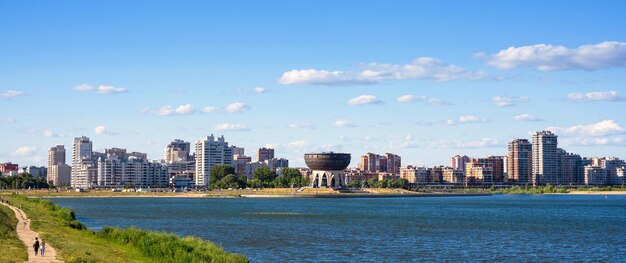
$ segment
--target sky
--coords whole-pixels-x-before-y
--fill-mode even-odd
[[[114,147],[148,153],[149,159],[162,159],[165,146],[175,138],[194,142],[208,135],[223,135],[230,144],[246,148],[246,154],[254,157],[257,147],[275,147],[277,157],[289,158],[291,166],[304,166],[303,153],[318,151],[350,152],[355,167],[361,154],[391,152],[402,156],[403,165],[446,165],[455,154],[476,157],[507,154],[507,142],[517,138],[531,138],[533,132],[548,129],[559,135],[559,148],[585,156],[614,156],[626,159],[626,41],[625,1],[313,1],[0,1],[0,162],[12,162],[24,165],[46,165],[48,147],[65,144],[70,162],[73,137],[87,135],[97,151]]]

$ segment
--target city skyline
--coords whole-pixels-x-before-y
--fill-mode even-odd
[[[626,104],[626,90],[623,85],[626,62],[626,41],[620,26],[626,22],[621,13],[624,2],[589,3],[568,1],[568,12],[560,12],[564,2],[508,3],[509,13],[495,10],[492,2],[462,3],[334,3],[304,2],[280,2],[239,4],[188,2],[182,4],[123,2],[82,5],[59,2],[33,5],[23,2],[0,2],[0,28],[8,36],[0,46],[0,55],[6,63],[0,63],[0,125],[3,144],[0,150],[0,161],[31,165],[46,165],[48,148],[59,145],[71,146],[73,138],[84,135],[95,141],[94,152],[115,146],[148,153],[149,159],[161,159],[165,145],[176,138],[192,142],[211,134],[224,135],[231,144],[250,149],[272,147],[296,166],[304,166],[302,155],[306,152],[328,151],[345,152],[358,156],[367,152],[391,152],[402,156],[402,163],[430,166],[448,163],[450,157],[458,154],[472,156],[507,155],[507,144],[514,139],[530,139],[534,131],[551,130],[559,137],[559,147],[585,157],[612,156],[624,158],[626,116],[619,114]],[[588,13],[597,14],[592,21],[577,19]]]

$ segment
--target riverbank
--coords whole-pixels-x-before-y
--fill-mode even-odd
[[[48,200],[36,198],[32,199],[19,195],[10,195],[2,194],[2,199],[17,207],[21,207],[30,219],[31,228],[57,248],[58,258],[66,262],[154,262],[158,261],[173,262],[249,262],[243,255],[226,252],[213,243],[194,237],[180,237],[170,234],[132,228],[106,228],[106,231],[97,232],[89,230],[80,222],[78,222],[70,209],[62,208]],[[22,261],[18,258],[13,261]],[[17,258],[20,253],[16,253]]]

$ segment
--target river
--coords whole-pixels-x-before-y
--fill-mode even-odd
[[[106,225],[126,227],[131,225],[156,230],[196,236],[210,240],[229,251],[243,254],[255,262],[344,262],[487,261],[529,262],[542,261],[586,261],[623,262],[626,258],[626,195],[496,195],[476,197],[438,197],[358,199],[297,198],[293,199],[257,199],[151,198],[53,198],[54,203],[74,209],[78,219],[92,229],[98,230]]]

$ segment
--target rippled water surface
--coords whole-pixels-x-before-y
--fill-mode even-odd
[[[496,195],[481,197],[444,197],[357,199],[211,199],[189,198],[60,198],[52,199],[56,204],[74,209],[79,220],[94,230],[106,225],[123,226],[135,226],[185,235],[192,235],[211,240],[229,251],[241,253],[255,262],[344,262],[348,261],[369,262],[450,261],[515,261],[520,262],[553,261],[583,261],[626,262],[626,196],[583,195]]]

